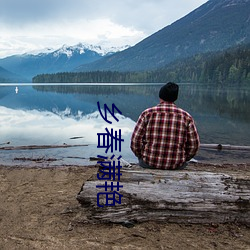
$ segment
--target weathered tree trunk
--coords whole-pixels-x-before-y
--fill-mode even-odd
[[[127,221],[141,222],[146,221],[155,221],[185,223],[218,223],[235,222],[250,225],[250,180],[249,176],[241,176],[236,174],[227,174],[199,171],[184,170],[180,171],[148,170],[139,170],[127,169],[123,169],[120,184],[124,186],[118,192],[124,196],[121,199],[121,203],[114,206],[97,207],[97,192],[105,192],[105,189],[96,188],[96,186],[105,184],[105,180],[98,180],[95,175],[82,186],[81,190],[77,196],[77,199],[81,204],[84,210],[85,220],[89,222],[106,222],[121,223]],[[105,195],[100,195],[99,204],[105,205],[106,200]]]
[[[0,147],[0,150],[24,150],[41,149],[58,148],[62,148],[77,147],[88,146],[87,144],[73,145],[68,144],[64,144],[62,145],[35,145],[19,146],[10,146]]]
[[[248,150],[248,151],[250,150],[250,146],[241,146],[237,145],[223,144],[200,144],[200,148],[212,149],[221,150],[242,150],[240,151]]]

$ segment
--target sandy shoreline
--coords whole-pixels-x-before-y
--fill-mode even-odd
[[[250,229],[245,226],[232,224],[220,225],[185,225],[149,222],[140,224],[136,224],[133,228],[127,228],[120,225],[96,225],[84,224],[80,221],[82,209],[75,197],[84,182],[97,171],[95,166],[84,166],[50,167],[46,168],[36,167],[8,167],[0,166],[0,190],[1,194],[0,203],[0,249],[6,250],[15,249],[137,249],[250,249]],[[212,165],[197,164],[189,167],[191,169],[224,172],[235,172],[250,176],[250,164],[234,164]]]

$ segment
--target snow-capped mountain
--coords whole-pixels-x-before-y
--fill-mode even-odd
[[[60,49],[47,48],[40,50],[32,51],[28,53],[23,54],[24,56],[29,55],[36,55],[43,56],[44,54],[48,54],[52,53],[54,57],[57,57],[64,54],[69,58],[75,54],[83,54],[87,51],[92,51],[102,56],[110,55],[111,54],[121,51],[130,47],[131,46],[127,45],[120,47],[106,47],[98,45],[94,45],[88,44],[79,43],[76,45],[72,46],[66,45],[66,44],[59,48]]]
[[[77,67],[86,63],[93,62],[101,58],[123,50],[129,47],[129,46],[107,48],[107,47],[79,43],[73,46],[63,45],[61,48],[54,50],[50,48],[47,48],[41,51],[34,51],[20,55],[15,55],[0,59],[0,66],[7,70],[15,73],[31,80],[34,75],[46,73],[66,72],[71,71]]]
[[[100,55],[103,56],[109,55],[128,48],[130,47],[128,45],[121,47],[109,47],[98,46],[86,44],[79,43],[78,45],[72,46],[63,45],[62,47],[57,50],[56,49],[53,53],[53,56],[57,57],[63,54],[67,55],[68,58],[72,57],[75,53],[82,54],[86,53],[87,51],[91,51],[95,52]]]

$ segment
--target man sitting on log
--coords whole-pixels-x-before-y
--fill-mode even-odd
[[[187,166],[187,162],[193,158],[197,152],[199,147],[199,136],[193,119],[191,115],[174,104],[178,97],[179,85],[169,82],[160,89],[159,93],[160,103],[156,106],[146,109],[140,116],[134,129],[131,140],[131,149],[138,158],[140,166],[144,168],[161,169],[183,169]]]

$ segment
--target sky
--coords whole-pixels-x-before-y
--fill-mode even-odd
[[[65,44],[73,46],[80,42],[95,45],[100,45],[106,47],[130,45],[134,45],[150,35],[178,20],[206,2],[208,0],[177,0],[179,1],[168,0],[88,0],[0,0],[0,58],[15,54],[20,54],[29,52],[42,50],[48,48],[56,49]]]

